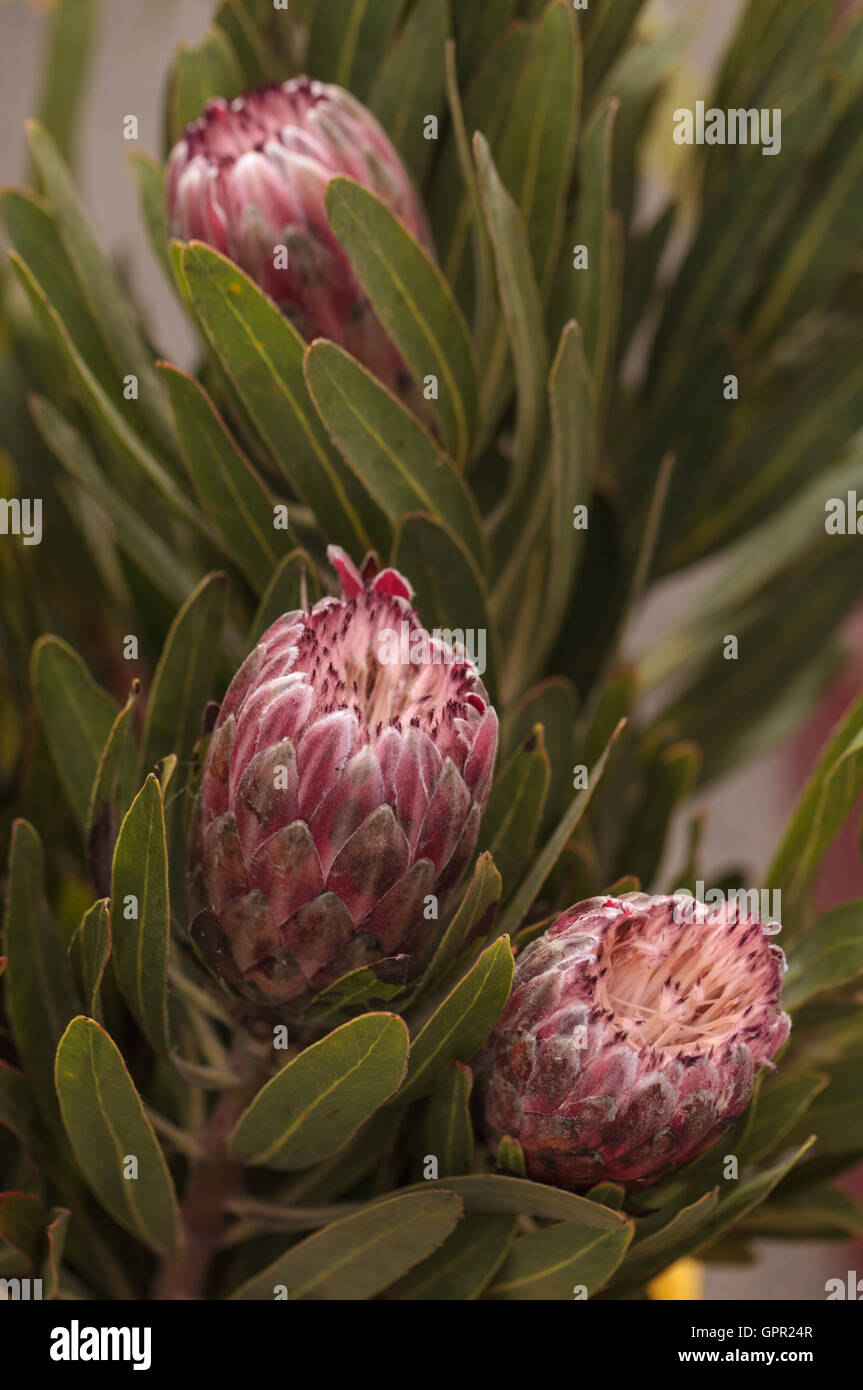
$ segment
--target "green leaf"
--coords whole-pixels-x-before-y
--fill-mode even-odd
[[[550,763],[545,749],[542,725],[536,725],[495,779],[481,826],[481,848],[491,854],[503,880],[505,897],[514,890],[532,853],[541,822],[550,779]]]
[[[339,1151],[366,1121],[397,1090],[406,1072],[409,1039],[404,1021],[388,1013],[372,1013],[347,1022],[288,1062],[258,1093],[239,1120],[228,1142],[229,1154],[240,1161],[282,1170],[302,1169],[323,1161]]]
[[[167,976],[170,930],[167,853],[162,792],[155,775],[149,775],[121,825],[114,854],[111,885],[111,918],[113,937],[113,958],[120,988],[132,1012],[155,1049],[168,1051]]]
[[[517,1223],[515,1218],[481,1213],[469,1213],[463,1218],[454,1232],[435,1253],[387,1290],[383,1297],[387,1300],[466,1301],[478,1299],[501,1266],[514,1237]]]
[[[287,529],[275,529],[273,498],[253,466],[239,448],[204,390],[194,378],[167,364],[162,364],[161,369],[167,382],[176,426],[184,461],[197,496],[220,532],[226,549],[258,596],[266,589],[274,569],[292,543]]]
[[[394,528],[404,514],[421,509],[454,531],[486,568],[487,560],[481,520],[472,494],[450,460],[412,414],[362,366],[335,344],[320,340],[307,350],[304,368],[309,391],[332,440],[390,518]]]
[[[474,1174],[436,1181],[428,1180],[409,1188],[408,1192],[444,1190],[457,1194],[463,1200],[465,1211],[532,1216],[555,1222],[573,1222],[584,1228],[621,1231],[628,1227],[628,1219],[621,1214],[579,1195],[530,1180],[501,1175]]]
[[[306,608],[319,600],[323,595],[321,583],[311,559],[305,551],[298,549],[292,551],[279,562],[262,597],[257,611],[251,625],[247,645],[250,650],[273,622],[286,613]]]
[[[83,102],[89,88],[89,80],[99,28],[100,6],[97,0],[60,0],[51,19],[41,75],[39,96],[36,107],[40,121],[56,142],[60,152],[67,161],[74,156]]]
[[[827,1086],[827,1077],[817,1075],[793,1076],[784,1080],[781,1075],[767,1078],[760,1088],[753,1121],[737,1156],[741,1166],[759,1162],[780,1149],[783,1141],[799,1119],[808,1111],[814,1099]]]
[[[208,699],[212,696],[220,632],[224,619],[226,600],[225,576],[216,572],[204,578],[177,614],[168,633],[150,690],[139,770],[140,775],[168,753],[174,753],[183,767],[188,764],[201,733],[202,718]]]
[[[242,71],[244,89],[248,90],[265,84],[269,76],[268,61],[262,36],[256,28],[252,14],[246,8],[242,0],[224,0],[215,14],[215,23],[228,37]]]
[[[618,102],[612,98],[600,107],[583,133],[580,160],[580,196],[574,234],[574,245],[587,247],[589,269],[572,270],[574,316],[582,330],[585,358],[590,370],[597,401],[602,401],[606,383],[606,376],[614,357],[617,322],[614,310],[616,289],[615,242],[612,203],[612,141]]]
[[[425,1154],[436,1156],[438,1164],[437,1173],[442,1178],[470,1172],[473,1165],[474,1139],[469,1106],[473,1077],[470,1067],[454,1058],[441,1072],[427,1104],[424,1126]]]
[[[38,1261],[41,1251],[45,1219],[41,1199],[27,1192],[0,1192],[0,1239],[24,1255],[31,1268]]]
[[[106,478],[83,436],[67,422],[49,401],[41,397],[30,397],[29,405],[36,426],[46,443],[69,474],[104,511],[112,524],[117,543],[144,573],[157,590],[175,606],[181,604],[194,585],[195,579],[192,572],[164,540],[147,523],[125,497],[120,494]]]
[[[596,404],[578,325],[572,320],[563,330],[548,382],[552,428],[551,465],[551,540],[549,560],[549,592],[542,624],[548,647],[556,638],[567,612],[586,532],[574,527],[574,506],[589,504],[594,470],[592,443]]]
[[[604,772],[609,757],[622,726],[620,724],[599,760],[589,772],[587,789],[580,792],[573,800],[544,848],[534,862],[503,914],[500,925],[501,931],[514,932],[521,924],[580,821]]]
[[[497,1300],[572,1300],[574,1288],[583,1286],[588,1297],[608,1282],[624,1256],[633,1234],[634,1222],[619,1229],[599,1232],[570,1223],[562,1223],[522,1237],[515,1242],[495,1280],[485,1296]]]
[[[57,1048],[55,1080],[63,1121],[82,1176],[103,1207],[123,1227],[160,1255],[175,1250],[179,1240],[179,1214],[174,1187],[163,1153],[121,1055],[109,1034],[94,1021],[80,1016],[71,1021]],[[137,1178],[124,1176],[130,1158],[137,1160]]]
[[[31,1147],[34,1115],[32,1108],[30,1092],[25,1074],[0,1058],[0,1124],[14,1135],[24,1147]]]
[[[531,267],[530,249],[523,220],[497,170],[487,141],[480,131],[474,137],[474,152],[486,222],[493,249],[499,290],[515,370],[518,394],[515,448],[516,478],[525,476],[530,465],[542,421],[548,362],[541,297]]]
[[[59,779],[71,807],[82,829],[86,826],[90,795],[105,743],[111,731],[117,712],[113,701],[93,680],[80,657],[64,642],[52,635],[38,638],[33,650],[31,665],[31,677],[34,694],[46,740],[53,756]]]
[[[436,416],[446,448],[460,469],[468,459],[477,428],[477,391],[475,363],[467,327],[443,275],[417,241],[375,195],[349,179],[337,176],[328,185],[326,197],[329,220],[380,320],[399,349],[416,381],[421,385],[428,374],[438,378],[438,399],[429,403]]]
[[[99,891],[107,891],[112,855],[119,827],[134,791],[137,749],[133,719],[140,684],[136,680],[125,705],[115,718],[101,754],[93,781],[86,818],[85,840],[91,871]]]
[[[403,955],[381,959],[373,967],[363,967],[347,972],[315,996],[314,1002],[303,1016],[303,1023],[316,1030],[337,1023],[348,1013],[379,1007],[403,992],[406,983],[408,958]]]
[[[218,96],[231,100],[243,91],[244,83],[239,61],[227,33],[215,26],[196,48],[181,45],[177,53],[172,74],[169,103],[170,117],[170,139],[172,144],[178,139],[185,126],[200,116],[207,101]]]
[[[510,746],[528,739],[535,724],[542,725],[545,746],[550,766],[549,789],[543,816],[543,828],[549,832],[559,819],[569,801],[573,782],[574,751],[574,734],[579,696],[573,683],[561,677],[552,677],[527,691],[512,715],[511,734],[507,741]]]
[[[335,83],[364,98],[375,75],[404,5],[404,0],[342,0],[327,0],[316,7],[311,27],[306,58],[306,68],[320,80]]]
[[[120,378],[117,378],[117,404],[98,380],[78,349],[69,331],[58,315],[47,293],[24,262],[10,252],[10,262],[30,301],[37,319],[68,361],[78,382],[86,405],[98,424],[137,472],[138,476],[160,494],[171,515],[187,523],[194,531],[209,538],[209,530],[199,511],[143,438],[127,421],[128,411],[120,408]],[[136,403],[123,402],[126,407]]]
[[[90,311],[79,288],[59,233],[53,210],[32,192],[6,188],[0,194],[0,210],[11,245],[27,268],[33,279],[42,289],[79,353],[100,383],[107,389],[116,381],[116,373]]]
[[[151,247],[169,282],[174,283],[169,254],[169,242],[170,238],[167,213],[163,166],[150,157],[134,151],[129,157],[129,165],[135,181],[140,206]]]
[[[452,1057],[468,1062],[487,1038],[508,997],[513,971],[513,960],[509,937],[502,937],[485,949],[471,969],[445,998],[412,1041],[407,1077],[396,1099],[399,1104],[426,1094],[434,1087],[439,1072]]]
[[[398,532],[391,563],[408,576],[414,589],[414,604],[426,629],[438,628],[456,637],[463,632],[466,646],[493,698],[496,666],[495,635],[491,623],[483,580],[475,560],[459,536],[427,514],[420,512],[404,516]]]
[[[765,882],[780,888],[786,899],[798,898],[805,890],[835,835],[853,808],[863,777],[863,698],[860,698],[845,716],[827,746],[792,812],[766,876]]]
[[[791,954],[783,987],[783,1005],[792,1011],[822,991],[844,985],[863,973],[863,898],[841,905],[829,912],[813,925],[806,936]]]
[[[373,1297],[437,1249],[452,1232],[461,1216],[462,1202],[450,1191],[402,1193],[385,1201],[366,1206],[358,1212],[332,1224],[290,1248],[283,1256],[237,1289],[230,1297],[245,1300],[269,1300],[277,1296],[278,1286],[286,1287],[290,1300],[365,1300]]]
[[[481,940],[491,929],[501,896],[501,877],[489,854],[482,854],[477,860],[471,881],[452,919],[441,938],[424,977],[424,984],[433,984],[442,980],[463,949],[473,940]]]
[[[860,1238],[863,1233],[863,1212],[858,1202],[848,1193],[827,1183],[787,1192],[783,1190],[748,1216],[743,1224],[745,1231],[766,1239],[785,1239],[798,1240],[808,1238],[836,1242]]]
[[[51,916],[44,888],[45,857],[41,841],[33,828],[24,820],[14,822],[9,857],[3,942],[9,962],[5,980],[5,994],[9,1023],[20,1063],[33,1091],[33,1098],[46,1120],[57,1130],[59,1121],[53,1083],[53,1055],[64,1028],[78,1006],[65,946]]]
[[[389,543],[389,529],[382,514],[328,440],[309,398],[303,374],[304,340],[273,303],[234,263],[205,245],[195,242],[181,250],[181,265],[191,302],[209,343],[279,469],[313,512],[331,540],[351,550],[377,549],[385,553]]]
[[[598,0],[597,6],[590,6],[594,10],[585,38],[585,83],[586,95],[595,91],[621,52],[626,49],[645,0]]]
[[[863,1106],[860,1094],[860,1059],[858,1055],[830,1064],[830,1083],[815,1097],[794,1137],[805,1131],[817,1135],[818,1157],[834,1153],[843,1153],[863,1148]]]
[[[68,953],[72,964],[80,995],[89,1014],[102,1022],[100,991],[103,977],[111,952],[111,929],[108,899],[103,899],[93,904],[84,915],[69,944]]]
[[[422,182],[435,149],[435,141],[424,138],[424,118],[441,109],[445,87],[444,54],[448,25],[447,0],[419,0],[410,11],[400,35],[389,47],[376,73],[368,104],[380,121],[416,179]]]
[[[646,1281],[673,1261],[677,1253],[685,1250],[690,1239],[694,1239],[706,1220],[714,1211],[718,1202],[718,1188],[714,1188],[690,1204],[679,1209],[670,1220],[648,1235],[639,1239],[639,1226],[636,1230],[636,1238],[621,1275],[622,1283],[635,1283]]]
[[[497,153],[498,172],[521,212],[527,232],[537,282],[542,290],[548,290],[561,245],[566,197],[570,181],[576,142],[581,82],[581,59],[579,35],[573,8],[569,0],[549,4],[538,22],[529,57],[511,97],[512,111],[520,114],[507,125]]]
[[[56,214],[58,229],[78,284],[116,369],[119,396],[122,379],[130,373],[138,378],[141,410],[162,445],[172,450],[173,437],[163,389],[155,372],[150,353],[133,317],[127,296],[116,271],[98,245],[85,209],[55,142],[38,122],[30,121],[27,126],[33,158]]]

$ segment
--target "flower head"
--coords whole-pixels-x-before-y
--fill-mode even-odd
[[[288,315],[304,338],[326,337],[342,345],[392,388],[411,400],[417,395],[398,352],[376,318],[330,226],[325,205],[326,186],[336,174],[347,175],[375,193],[429,251],[432,245],[426,216],[407,171],[379,123],[351,94],[335,86],[299,77],[289,82],[252,91],[229,103],[219,97],[208,102],[201,117],[187,127],[170,155],[166,179],[168,212],[172,233],[183,240],[198,239],[209,244],[239,264]]]
[[[430,661],[387,661],[386,634],[406,622],[411,632],[421,631],[406,580],[394,570],[377,571],[372,560],[361,574],[343,552],[334,547],[328,553],[342,580],[342,598],[326,597],[309,610],[287,613],[269,628],[232,681],[219,714],[205,760],[192,849],[192,877],[197,908],[213,910],[245,991],[254,997],[302,1008],[316,992],[347,972],[401,954],[420,961],[433,942],[436,913],[425,914],[426,898],[444,894],[458,882],[474,850],[480,817],[489,792],[497,744],[497,718],[476,671],[462,653],[441,642],[425,644]]]
[[[636,892],[619,898],[591,898],[568,910],[518,956],[512,992],[482,1063],[486,1128],[492,1144],[506,1134],[521,1141],[530,1177],[576,1191],[606,1179],[639,1189],[708,1147],[748,1105],[754,1077],[787,1039],[790,1023],[780,1004],[785,955],[768,938],[778,927],[764,928],[727,902],[711,909],[682,895],[655,897]]]

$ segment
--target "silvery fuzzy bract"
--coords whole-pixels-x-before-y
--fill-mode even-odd
[[[486,1060],[485,1126],[493,1143],[507,1135],[521,1142],[530,1177],[577,1191],[607,1179],[635,1190],[707,1148],[750,1103],[753,1079],[788,1038],[789,1020],[779,1003],[786,960],[766,929],[740,913],[735,903],[709,908],[682,895],[659,897],[634,892],[623,897],[585,900],[561,915],[517,960],[512,993],[495,1031]]]

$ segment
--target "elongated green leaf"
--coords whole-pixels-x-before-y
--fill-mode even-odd
[[[860,1058],[853,1056],[831,1064],[829,1084],[821,1090],[805,1113],[793,1136],[797,1139],[803,1133],[812,1133],[817,1136],[817,1154],[819,1158],[826,1154],[851,1152],[863,1148],[863,1107],[860,1102]]]
[[[71,1021],[57,1049],[55,1078],[62,1118],[82,1175],[101,1204],[121,1226],[159,1254],[174,1250],[179,1240],[179,1214],[173,1183],[161,1149],[121,1055],[110,1036],[94,1021],[81,1016]]]
[[[398,1103],[424,1095],[433,1087],[440,1071],[452,1057],[468,1062],[485,1040],[498,1017],[508,996],[512,978],[513,960],[509,937],[502,937],[484,950],[469,972],[444,999],[412,1042],[407,1077],[397,1099]]]
[[[450,923],[440,940],[425,976],[427,983],[435,983],[442,980],[461,952],[472,940],[482,939],[490,931],[501,896],[501,877],[489,854],[481,854],[476,863],[472,879]]]
[[[583,790],[574,798],[544,849],[537,858],[503,914],[500,924],[501,931],[512,932],[519,927],[581,819],[600,780],[621,727],[617,729],[599,760],[589,772],[587,789]]]
[[[105,477],[84,437],[68,423],[49,401],[41,397],[31,397],[29,403],[34,422],[46,443],[70,475],[102,508],[113,525],[117,543],[144,572],[153,585],[175,606],[181,604],[194,585],[195,579],[184,562],[146,522]]]
[[[387,1290],[384,1296],[386,1300],[461,1301],[477,1299],[500,1268],[514,1237],[516,1226],[516,1218],[480,1213],[468,1213],[453,1233],[435,1253]]]
[[[112,699],[94,682],[82,660],[66,643],[53,636],[39,638],[33,649],[31,668],[32,685],[46,740],[53,756],[59,779],[82,830],[86,826],[90,794],[104,746],[112,727],[117,711]]]
[[[473,1078],[470,1068],[454,1058],[441,1073],[428,1102],[424,1128],[426,1154],[436,1156],[438,1177],[443,1178],[469,1172],[473,1165],[474,1139],[469,1106]]]
[[[244,0],[224,0],[215,14],[216,25],[227,35],[242,70],[245,90],[264,85],[269,75],[267,55],[262,35],[255,26],[252,13],[246,8]]]
[[[31,1144],[34,1117],[30,1092],[25,1074],[5,1061],[0,1060],[0,1125],[14,1134],[22,1145],[27,1147]]]
[[[575,507],[589,505],[594,468],[592,445],[596,406],[579,326],[573,320],[564,328],[550,374],[548,386],[552,427],[551,465],[551,541],[549,561],[549,593],[543,624],[547,645],[554,642],[566,614],[586,532],[575,526]]]
[[[291,1248],[282,1256],[231,1294],[232,1299],[270,1300],[279,1296],[280,1289],[286,1289],[290,1300],[363,1300],[373,1297],[433,1252],[449,1236],[461,1216],[462,1204],[458,1197],[448,1191],[402,1193],[386,1201],[367,1206],[362,1211],[331,1224]]]
[[[818,921],[792,953],[783,988],[783,1002],[786,1008],[795,1009],[823,990],[843,985],[863,973],[863,900],[858,899],[835,908]]]
[[[574,734],[578,702],[577,691],[571,682],[563,678],[551,678],[530,689],[513,712],[511,730],[506,744],[513,746],[528,739],[535,724],[542,724],[544,742],[550,765],[549,789],[543,817],[543,826],[548,832],[556,824],[569,801],[573,783],[574,747]]]
[[[798,1120],[806,1114],[816,1096],[826,1087],[826,1076],[808,1075],[784,1079],[780,1076],[768,1078],[760,1088],[753,1122],[738,1155],[741,1165],[759,1162],[768,1156],[781,1150],[782,1142]]]
[[[679,1209],[671,1219],[642,1239],[637,1238],[628,1256],[622,1275],[624,1281],[636,1282],[650,1278],[655,1271],[671,1261],[675,1252],[685,1248],[686,1241],[697,1233],[706,1219],[716,1208],[719,1195],[715,1187],[690,1204]]]
[[[480,131],[474,137],[474,151],[485,218],[494,253],[498,286],[515,370],[518,393],[515,456],[517,478],[524,476],[529,468],[541,424],[548,360],[541,299],[531,264],[530,250],[524,223],[496,168],[488,142]],[[499,372],[500,356],[498,352],[495,370]]]
[[[307,69],[321,80],[334,82],[364,98],[397,23],[405,0],[327,0],[327,4],[317,4],[312,22],[306,59]]]
[[[626,46],[645,0],[599,0],[590,8],[594,11],[585,38],[585,91],[588,96],[597,90],[603,77]]]
[[[201,732],[202,715],[212,691],[219,636],[224,617],[226,597],[224,575],[217,573],[205,577],[178,613],[169,631],[150,691],[139,773],[143,772],[168,753],[174,753],[182,766],[187,764]]]
[[[27,190],[5,189],[0,194],[0,212],[12,247],[41,287],[66,329],[71,340],[98,380],[107,390],[116,380],[116,373],[88,306],[79,288],[59,233],[53,209],[35,194]]]
[[[97,0],[60,0],[51,19],[40,85],[40,93],[36,108],[40,121],[56,142],[60,152],[67,161],[73,159],[84,98],[88,90],[88,80],[99,28],[100,7]]]
[[[802,794],[772,863],[766,881],[781,888],[784,896],[794,900],[805,891],[823,857],[856,801],[863,776],[863,699],[849,713],[832,739]]]
[[[746,1218],[743,1227],[745,1231],[767,1239],[789,1239],[796,1240],[812,1238],[824,1241],[842,1241],[863,1236],[863,1211],[851,1195],[835,1187],[825,1184],[808,1186],[799,1191],[781,1192],[769,1201],[756,1209]]]
[[[402,992],[406,985],[408,958],[403,955],[383,959],[371,967],[362,967],[346,973],[316,995],[313,1006],[303,1015],[303,1022],[316,1030],[326,1026],[334,1026],[348,1014],[360,1009],[379,1008]]]
[[[273,570],[292,545],[286,525],[276,529],[273,499],[255,469],[238,447],[203,388],[191,377],[175,368],[164,365],[162,369],[167,382],[175,421],[184,459],[195,491],[223,537],[226,550],[259,596],[268,585]]]
[[[271,624],[282,614],[304,608],[318,601],[323,595],[321,583],[310,557],[300,549],[291,552],[281,560],[273,573],[268,586],[262,597],[250,629],[247,646],[251,649]]]
[[[69,944],[69,954],[81,998],[89,1014],[98,1021],[102,1021],[100,994],[101,983],[111,951],[111,931],[108,899],[96,901],[84,915]]]
[[[420,386],[431,374],[437,378],[438,397],[429,403],[435,413],[445,445],[459,468],[465,466],[477,429],[477,397],[476,370],[468,332],[460,311],[441,272],[406,228],[373,194],[347,178],[337,177],[327,187],[327,208],[331,224],[375,310]]]
[[[161,443],[171,450],[173,438],[164,392],[153,367],[152,359],[132,315],[128,300],[116,271],[98,245],[83,204],[57,147],[47,130],[37,122],[30,121],[28,131],[32,155],[55,210],[60,235],[75,273],[76,280],[115,366],[119,386],[126,375],[133,374],[138,378],[141,410]]]
[[[118,982],[130,1008],[155,1049],[168,1050],[167,974],[170,928],[167,853],[162,792],[156,777],[150,774],[122,823],[115,850],[111,886],[111,919],[113,938],[113,955]]]
[[[581,86],[581,59],[579,35],[573,8],[568,0],[559,0],[548,5],[537,26],[528,60],[511,96],[512,108],[519,116],[508,123],[496,155],[499,173],[520,211],[527,231],[537,282],[541,290],[548,290],[560,249],[566,201],[575,149]]]
[[[520,1238],[511,1248],[502,1267],[486,1295],[489,1299],[526,1301],[531,1300],[572,1299],[576,1290],[580,1297],[590,1296],[608,1282],[623,1258],[632,1237],[634,1223],[617,1230],[599,1232],[570,1223],[562,1223]]]
[[[425,138],[425,117],[440,112],[444,92],[445,76],[444,54],[448,25],[447,0],[419,0],[409,13],[402,32],[390,46],[375,76],[369,100],[370,108],[381,122],[415,177],[422,181],[436,147],[434,140]]]
[[[580,197],[574,237],[575,245],[587,247],[588,265],[581,269],[572,269],[574,295],[573,299],[574,315],[582,331],[585,357],[590,370],[597,401],[602,400],[606,373],[613,358],[617,326],[613,310],[615,289],[614,235],[612,227],[612,139],[618,103],[612,98],[600,107],[582,136],[580,171]]]
[[[415,605],[427,630],[437,628],[462,641],[490,692],[494,695],[496,680],[495,634],[491,624],[485,590],[477,564],[459,536],[426,513],[418,512],[404,517],[397,536],[392,561],[396,568],[409,575],[415,592]]]
[[[182,45],[177,54],[171,79],[171,89],[169,102],[171,143],[177,140],[185,126],[200,116],[207,101],[215,96],[230,100],[241,93],[244,85],[242,72],[238,58],[226,33],[218,27],[214,27],[198,47],[192,48]]]
[[[396,526],[404,514],[421,509],[454,531],[485,568],[485,543],[481,520],[473,496],[447,456],[410,412],[357,362],[335,344],[320,340],[307,351],[305,366],[307,385],[320,415],[333,441]]]
[[[229,1153],[240,1161],[282,1170],[301,1169],[320,1162],[339,1151],[365,1122],[398,1088],[406,1071],[409,1038],[403,1021],[392,1014],[372,1013],[350,1021],[305,1050],[282,1068],[261,1090],[239,1120],[229,1140]]]
[[[11,252],[10,262],[32,305],[37,318],[67,359],[80,386],[86,404],[100,426],[138,472],[161,496],[172,515],[185,522],[196,532],[209,536],[208,526],[197,509],[141,435],[128,422],[127,416],[137,403],[122,401],[120,377],[117,388],[117,403],[106,391],[82,356],[65,325],[61,320],[44,289],[38,282],[27,265]]]
[[[545,748],[542,726],[536,725],[496,778],[481,825],[481,848],[491,854],[503,880],[505,897],[514,890],[531,855],[542,818],[550,780],[550,764]]]
[[[372,547],[385,554],[390,539],[386,519],[331,445],[308,396],[302,368],[307,344],[274,304],[232,261],[198,242],[183,248],[180,258],[183,276],[194,311],[216,356],[281,471],[323,525],[330,539],[360,553]]]
[[[37,833],[25,820],[15,821],[10,848],[3,939],[9,964],[5,979],[6,1006],[18,1057],[32,1088],[33,1098],[44,1116],[55,1129],[60,1124],[53,1084],[53,1055],[60,1037],[78,1006],[65,947],[51,916],[44,890],[45,855]]]
[[[134,151],[129,158],[129,164],[137,188],[139,203],[152,250],[170,283],[173,279],[169,254],[169,232],[166,205],[163,168],[156,160]]]
[[[136,680],[124,707],[116,716],[101,754],[93,781],[86,818],[85,839],[91,871],[99,891],[107,891],[114,845],[119,827],[133,794],[137,753],[133,720],[139,687]]]
[[[426,1180],[405,1190],[410,1192],[443,1190],[457,1194],[463,1202],[465,1211],[504,1214],[524,1214],[555,1222],[574,1222],[581,1226],[599,1230],[621,1230],[629,1224],[626,1217],[585,1197],[530,1180],[497,1174],[474,1174],[439,1180]]]

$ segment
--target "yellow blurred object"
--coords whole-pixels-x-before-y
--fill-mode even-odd
[[[657,1301],[688,1301],[700,1299],[703,1295],[703,1267],[701,1263],[689,1258],[683,1258],[674,1263],[647,1285],[648,1298]]]

